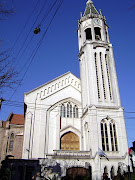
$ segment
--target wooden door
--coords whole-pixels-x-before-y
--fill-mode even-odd
[[[80,179],[78,180],[85,179],[90,179],[89,176],[90,178],[88,170],[82,167],[73,167],[68,169],[67,170],[67,177],[69,177],[69,179],[76,180],[77,180]]]
[[[80,149],[79,146],[79,137],[75,134],[72,132],[67,132],[69,133],[64,134],[61,139],[61,150],[79,150]]]

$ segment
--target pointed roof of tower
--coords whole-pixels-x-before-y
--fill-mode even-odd
[[[84,16],[85,16],[92,13],[95,14],[99,14],[94,5],[92,1],[90,0],[88,0],[86,4],[86,10],[85,8]]]

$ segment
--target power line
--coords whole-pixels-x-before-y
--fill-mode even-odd
[[[12,106],[15,106],[13,104],[15,103],[22,104],[23,107],[24,103],[25,102],[19,101],[13,101],[6,99],[5,98],[5,102],[9,103],[7,105],[11,103]],[[128,111],[122,110],[124,111],[113,110],[114,113],[114,111],[119,112],[123,112],[129,114],[135,113],[135,112],[131,111],[132,112]],[[43,104],[37,103],[37,106],[42,106],[40,105],[44,106],[48,106],[49,107],[53,105],[51,104]],[[27,104],[31,106],[35,104],[34,102],[28,102]],[[68,103],[70,101],[66,100],[65,102],[61,102],[59,103],[60,105],[64,103]],[[81,107],[80,107],[77,108],[83,110],[85,109]],[[103,109],[102,109],[102,111],[107,111]],[[21,106],[21,105],[20,104],[20,106]],[[126,116],[125,115],[125,117],[126,117]]]
[[[38,0],[34,8],[33,9],[32,13],[30,15],[26,21],[26,22],[22,28],[18,36],[13,45],[8,54],[8,58],[9,56],[15,47],[23,32],[27,25],[33,14],[36,9],[38,4],[39,4],[40,0]],[[16,59],[17,58],[14,58],[10,60],[6,66],[7,67],[12,61],[12,65]],[[17,56],[18,56],[18,55],[17,54]],[[4,66],[4,68],[5,68],[5,67]],[[2,68],[2,70],[3,70],[3,69]]]
[[[36,108],[34,105],[34,103],[28,103],[28,109],[30,110],[34,110],[47,111],[50,107],[51,109],[51,105],[36,104]],[[13,105],[13,101],[5,105],[10,106],[22,108],[25,106],[21,103],[16,103],[16,100]],[[102,119],[106,117],[106,115],[102,113],[95,114],[90,112],[87,113],[87,114],[92,117],[93,115],[93,117],[98,116],[96,117],[101,117]],[[119,118],[123,118],[123,116],[115,115],[113,113],[111,114],[109,113],[110,118],[114,119]],[[135,119],[135,117],[130,117],[124,116],[124,119],[130,120]],[[82,116],[83,112],[82,114],[82,108],[77,108],[79,109],[78,110],[80,109],[81,111],[81,113],[79,110],[78,114],[78,115]],[[53,109],[52,112],[61,112],[59,111],[63,112],[59,109]],[[57,105],[55,108],[57,107],[60,108],[61,106],[62,105]],[[67,109],[64,111],[67,112]],[[73,114],[73,109],[72,112]]]
[[[37,52],[41,45],[48,30],[56,15],[64,0],[61,0],[59,3],[58,7],[57,7],[53,16],[51,19],[51,20],[46,29],[42,37],[39,41],[36,47],[30,56],[27,62],[30,61],[30,62],[25,72],[24,73],[24,74],[19,84],[14,91],[10,99],[12,99],[12,98],[20,85],[20,84],[23,80],[28,70],[34,59],[34,57],[35,57]]]
[[[36,23],[36,22],[38,19],[44,8],[46,4],[47,0],[46,0],[43,5],[43,6],[40,11],[36,18],[29,31],[26,37],[23,42],[23,43],[16,56],[14,59],[15,60],[11,63],[13,64],[19,55],[27,41],[28,38],[30,34],[33,30],[33,28]],[[24,54],[28,46],[32,40],[34,36],[32,36],[32,37],[25,49],[23,50],[22,54]],[[18,60],[14,67],[15,68],[18,63]],[[19,60],[23,57],[21,55],[21,58]]]

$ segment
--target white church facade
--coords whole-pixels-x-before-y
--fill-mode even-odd
[[[128,144],[123,109],[121,105],[120,97],[114,59],[112,45],[109,40],[108,27],[105,18],[102,13],[97,11],[92,1],[88,0],[86,6],[85,12],[81,17],[78,23],[79,58],[80,66],[80,79],[68,72],[45,84],[25,94],[24,101],[27,107],[25,115],[25,125],[23,151],[23,159],[41,159],[41,162],[49,167],[49,163],[59,164],[61,171],[61,176],[65,176],[67,173],[72,176],[80,172],[85,175],[89,171],[90,178],[94,180],[98,179],[98,180],[102,179],[103,173],[108,173],[109,178],[112,179],[121,168],[121,171],[125,171],[123,164],[128,166]],[[104,152],[107,158],[100,155],[103,155],[100,149]]]

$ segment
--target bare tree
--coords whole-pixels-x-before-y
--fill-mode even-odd
[[[1,52],[0,55],[0,90],[4,88],[13,88],[15,84],[18,84],[19,82],[20,81],[16,80],[18,73],[12,68],[9,60],[7,59],[9,58],[6,54],[6,52]]]
[[[6,19],[4,18],[10,15],[12,15],[13,11],[13,9],[7,9],[5,3],[4,2],[0,2],[0,20]]]
[[[15,84],[17,84],[20,82],[16,80],[17,75],[18,75],[17,71],[14,71],[16,70],[12,68],[11,63],[12,65],[12,60],[9,60],[9,56],[7,55],[7,51],[4,51],[0,52],[0,92],[4,91],[3,90],[3,88],[13,88]],[[4,18],[10,15],[12,15],[13,11],[13,9],[7,9],[5,3],[4,5],[1,1],[0,4],[0,20],[6,19]]]

